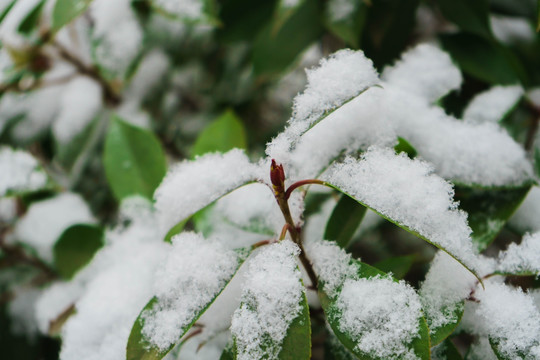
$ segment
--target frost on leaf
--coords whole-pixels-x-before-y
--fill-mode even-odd
[[[454,191],[451,184],[433,173],[430,165],[425,162],[409,159],[404,154],[396,155],[393,150],[372,148],[363,154],[360,160],[349,158],[332,166],[322,179],[341,190],[399,225],[403,225],[457,258],[470,268],[474,270],[475,256],[465,213],[457,209],[457,204],[453,200]]]
[[[143,323],[142,333],[148,342],[162,351],[165,351],[178,341],[192,323],[200,316],[200,312],[206,308],[224,288],[236,271],[239,265],[239,256],[235,251],[225,249],[223,245],[214,240],[206,240],[200,235],[193,233],[183,233],[172,238],[172,247],[162,265],[157,271],[154,283],[154,292],[157,300],[153,307],[140,313]]]
[[[0,150],[0,197],[14,193],[30,192],[43,188],[47,182],[47,177],[44,171],[40,167],[38,161],[28,153],[20,150],[14,150],[8,147],[2,147]]]
[[[235,149],[224,154],[214,153],[202,156],[193,161],[184,161],[172,167],[160,185],[156,190],[154,196],[156,202],[155,206],[158,212],[158,219],[163,236],[175,225],[229,192],[247,183],[259,178],[259,170],[257,166],[250,163],[246,155],[241,150]]]
[[[153,4],[168,13],[179,18],[185,19],[194,20],[200,19],[203,15],[203,11],[204,1],[202,0],[152,0]]]
[[[532,234],[526,234],[519,245],[515,243],[511,243],[507,249],[499,254],[499,262],[498,271],[503,273],[512,274],[540,274],[540,232]]]
[[[445,95],[452,90],[456,90],[460,87],[462,80],[461,71],[453,64],[449,55],[440,49],[430,44],[421,44],[404,53],[399,61],[391,67],[386,67],[382,73],[381,77],[385,82],[426,99],[430,102],[434,102]]]
[[[379,83],[378,77],[371,60],[367,59],[361,51],[340,50],[329,57],[321,60],[319,67],[306,70],[308,81],[305,91],[294,99],[293,114],[285,131],[272,140],[266,151],[268,155],[281,163],[286,163],[288,153],[294,146],[299,137],[304,133],[325,115],[357,96],[369,87]]]
[[[295,244],[287,239],[278,243],[264,247],[250,262],[247,270],[241,305],[235,312],[232,320],[231,331],[235,341],[238,360],[267,359],[277,359],[289,327],[294,319],[298,317],[302,309],[300,304],[304,290],[301,280],[301,275],[296,262],[296,258],[300,250]]]

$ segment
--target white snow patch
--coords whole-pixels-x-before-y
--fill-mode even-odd
[[[78,300],[84,292],[84,288],[82,282],[78,281],[74,281],[70,282],[57,282],[44,289],[40,297],[35,305],[36,318],[39,330],[45,335],[49,335],[49,329],[52,322],[56,320],[59,316]]]
[[[525,232],[535,232],[540,231],[540,188],[537,186],[533,186],[522,203],[514,214],[509,220],[509,224],[515,227],[520,231]]]
[[[529,20],[525,18],[496,15],[490,17],[491,26],[494,36],[503,43],[512,45],[518,43],[528,43],[534,41],[535,35],[534,29]]]
[[[29,208],[27,212],[19,221],[16,225],[14,232],[15,238],[24,243],[29,245],[36,250],[40,258],[47,262],[52,263],[53,259],[53,246],[65,230],[72,225],[94,223],[95,219],[91,213],[89,207],[79,194],[72,193],[62,193],[52,198],[33,203]]]
[[[463,119],[467,122],[475,122],[479,123],[486,122],[500,122],[504,117],[517,103],[524,93],[522,86],[496,86],[475,96],[464,111]]]
[[[300,279],[302,278],[297,266],[296,258],[300,250],[295,244],[288,240],[284,240],[278,243],[264,247],[260,251],[249,263],[249,267],[246,276],[246,281],[242,295],[242,305],[234,312],[231,329],[237,348],[239,360],[247,360],[264,358],[271,359],[277,359],[281,349],[281,345],[291,323],[299,314],[301,310],[300,302],[304,289]]]
[[[329,15],[332,22],[338,22],[346,20],[350,16],[352,15],[355,9],[357,1],[353,0],[331,0],[327,2],[327,11]]]
[[[525,272],[527,273],[540,274],[540,232],[532,234],[526,234],[519,245],[514,243],[510,244],[507,249],[499,254],[499,263],[498,270],[505,273],[515,274]]]
[[[453,90],[459,89],[462,82],[461,71],[453,64],[449,55],[434,45],[428,44],[420,44],[413,48],[402,54],[401,59],[394,65],[390,67],[385,67],[381,77],[385,82],[426,99],[430,102],[434,102],[448,93]]]
[[[31,155],[25,151],[12,149],[8,147],[0,147],[0,197],[4,196],[11,191],[19,192],[39,190],[45,186],[47,182],[47,176],[44,171],[40,168],[38,161]]]
[[[153,3],[167,12],[171,14],[181,18],[190,19],[194,20],[203,17],[203,10],[204,4],[203,0],[154,0]]]

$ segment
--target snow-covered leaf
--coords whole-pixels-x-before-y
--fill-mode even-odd
[[[416,259],[416,255],[406,255],[402,256],[389,257],[374,264],[374,267],[383,271],[386,273],[391,273],[394,278],[399,279],[403,279],[407,273],[408,273]]]
[[[512,275],[540,275],[540,232],[532,234],[526,234],[519,245],[515,243],[511,243],[506,250],[501,252],[499,255],[499,263],[496,272],[501,274]]]
[[[164,263],[158,271],[155,286],[156,295],[152,298],[142,310],[132,328],[127,347],[127,360],[146,359],[161,359],[174,347],[199,318],[210,306],[227,285],[251,251],[250,249],[228,250],[217,241],[206,240],[200,235],[192,233],[183,233],[172,238],[172,249]]]
[[[456,347],[450,339],[447,339],[435,347],[432,348],[432,360],[464,360]]]
[[[166,172],[166,164],[164,152],[160,143],[153,133],[138,127],[129,124],[114,116],[110,123],[105,142],[104,163],[107,179],[116,198],[120,200],[131,195],[141,195],[151,199],[154,191],[162,180]]]
[[[17,195],[23,195],[48,188],[48,177],[44,170],[36,159],[30,154],[21,150],[17,150],[7,147],[0,147],[0,197]]]
[[[53,29],[57,31],[69,23],[77,17],[86,11],[92,0],[57,0],[54,7],[52,17],[52,25]]]

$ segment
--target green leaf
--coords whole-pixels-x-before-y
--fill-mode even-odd
[[[305,292],[304,291],[300,302],[301,310],[300,314],[294,319],[287,330],[287,333],[281,345],[281,350],[278,357],[279,360],[309,360],[311,357],[311,329],[309,309]]]
[[[434,346],[439,344],[449,337],[455,330],[459,324],[463,315],[465,307],[465,300],[461,300],[458,305],[454,308],[452,317],[456,319],[456,320],[445,325],[437,328],[430,328],[431,345]],[[446,313],[443,308],[442,312]]]
[[[7,6],[6,5],[4,9],[0,14],[0,23],[6,17],[9,12],[13,7],[17,0],[12,0]]]
[[[531,184],[519,187],[504,189],[483,189],[460,186],[456,186],[455,191],[455,200],[459,202],[460,208],[467,212],[469,225],[473,231],[472,235],[472,239],[476,246],[480,251],[484,250],[491,244],[502,229],[508,220],[519,206],[531,188]]]
[[[59,239],[55,244],[53,249],[54,257],[54,262],[55,268],[62,277],[66,279],[70,279],[80,269],[90,262],[94,255],[103,245],[104,230],[100,227],[95,225],[80,224],[72,226],[65,230]]]
[[[392,273],[392,276],[398,279],[403,279],[410,269],[416,259],[416,255],[407,255],[403,256],[390,257],[384,260],[378,262],[373,265],[386,273]]]
[[[327,336],[325,342],[325,355],[324,360],[355,360],[358,358],[353,354],[343,345],[332,331],[328,331]]]
[[[189,218],[186,218],[181,221],[171,228],[165,236],[164,241],[170,243],[171,243],[171,241],[172,237],[182,232]]]
[[[271,21],[277,1],[275,0],[256,1],[248,0],[222,0],[220,3],[220,12],[219,17],[222,21],[223,25],[217,29],[217,35],[219,39],[226,42],[253,41],[260,32],[262,28],[267,27]]]
[[[491,84],[503,84],[510,85],[515,84],[522,79],[524,70],[514,57],[514,55],[505,50],[502,46],[494,42],[475,35],[460,33],[455,34],[441,35],[440,39],[444,48],[458,64],[462,71],[473,77]]]
[[[80,15],[84,13],[92,1],[93,0],[57,0],[54,7],[52,17],[52,26],[53,30],[57,31]]]
[[[283,25],[279,27],[279,31],[274,32],[275,25],[271,23],[264,28],[256,39],[253,46],[252,60],[255,74],[260,76],[271,77],[278,75],[288,68],[299,55],[305,49],[318,38],[322,32],[322,28],[319,21],[312,21],[320,16],[320,12],[318,1],[314,0],[305,0],[301,6],[287,19]]]
[[[210,124],[201,132],[191,150],[192,158],[198,155],[210,152],[225,152],[234,148],[238,148],[245,149],[247,142],[245,130],[241,121],[232,110],[226,110],[220,117]]]
[[[45,1],[46,0],[41,0],[26,16],[19,25],[17,30],[21,33],[27,35],[37,29]]]
[[[324,239],[336,241],[341,248],[346,248],[350,242],[355,232],[359,226],[366,212],[366,207],[360,204],[356,201],[348,196],[342,195],[334,209],[327,223],[325,232]]]
[[[476,0],[472,1],[466,0],[438,0],[437,3],[444,17],[458,26],[461,30],[475,34],[487,38],[491,38],[492,36],[489,18],[489,4],[487,0]]]
[[[274,16],[273,25],[273,30],[272,28],[273,33],[277,33],[283,25],[301,6],[305,0],[297,0],[295,4],[290,5],[287,0],[279,0]]]
[[[236,355],[234,352],[234,345],[232,341],[227,344],[222,353],[219,360],[234,360],[236,359]]]
[[[154,307],[159,306],[159,302],[158,298],[154,296],[144,307],[135,321],[132,328],[128,341],[126,352],[126,360],[158,360],[163,358],[173,349],[176,344],[172,344],[166,349],[161,350],[153,345],[143,334],[144,321],[144,313],[147,311],[152,311]],[[200,311],[195,312],[192,317],[190,323],[183,328],[177,342],[178,344],[181,339],[193,325],[212,304],[221,293],[237,272],[235,272],[225,282],[223,286],[209,302],[203,305]],[[250,254],[253,249],[237,249],[238,257],[238,261],[236,271]]]
[[[331,327],[335,335],[344,346],[361,360],[384,360],[383,358],[375,357],[368,354],[364,353],[356,348],[356,344],[351,335],[340,330],[340,326],[341,312],[337,305],[338,295],[342,289],[338,289],[335,296],[331,299],[324,291],[324,281],[319,279],[318,293],[322,308]],[[429,331],[425,319],[421,316],[418,320],[419,332],[417,337],[413,339],[409,346],[420,359],[425,360],[430,360],[430,344]],[[385,273],[376,268],[351,258],[351,265],[356,267],[360,278],[368,279],[377,276],[387,276]]]
[[[129,196],[139,194],[151,200],[154,191],[160,183],[166,172],[166,162],[164,152],[159,141],[153,133],[138,127],[129,124],[116,117],[111,120],[105,142],[104,163],[107,179],[115,197],[119,200]]]
[[[493,337],[489,337],[489,342],[493,351],[498,359],[501,360],[506,360],[527,359],[534,359],[535,355],[531,353],[532,354],[523,353],[525,352],[519,351],[516,353],[517,357],[513,356],[507,356],[500,351],[499,346],[499,341]]]
[[[411,145],[408,141],[401,137],[398,137],[398,143],[394,148],[397,154],[398,153],[405,152],[408,156],[408,157],[412,159],[416,157],[417,153],[416,149]]]
[[[453,343],[450,339],[446,339],[446,340],[437,346],[433,348],[433,358],[439,359],[454,360],[463,360],[461,355]]]
[[[534,153],[534,165],[536,172],[537,176],[540,177],[540,143],[539,143],[535,146]]]
[[[348,45],[350,45],[355,48],[359,48],[365,24],[368,11],[368,7],[365,0],[354,0],[350,2],[353,6],[352,9],[343,16],[336,17],[333,10],[333,6],[341,6],[341,1],[331,0],[326,3],[325,14],[325,24],[328,30],[345,42]]]

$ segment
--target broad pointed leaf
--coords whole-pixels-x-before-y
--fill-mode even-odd
[[[366,208],[353,199],[343,194],[335,207],[327,223],[324,238],[325,240],[335,240],[340,247],[345,248],[348,246],[355,232],[359,226],[366,212]]]
[[[408,272],[415,261],[416,257],[415,255],[407,255],[401,256],[391,257],[380,261],[374,264],[374,267],[383,271],[387,273],[392,273],[392,276],[398,279],[403,279]]]
[[[57,0],[54,7],[52,17],[52,26],[54,30],[58,30],[69,23],[77,17],[86,11],[92,1],[93,0]]]
[[[462,300],[458,306],[454,307],[453,316],[456,320],[438,328],[434,329],[430,329],[430,334],[431,342],[432,346],[438,345],[450,336],[456,329],[460,322],[464,312],[465,307],[464,304],[465,300]]]
[[[455,360],[464,360],[456,347],[450,339],[447,339],[436,347],[432,348],[433,357],[438,359]]]
[[[299,315],[293,320],[288,329],[282,344],[282,348],[277,359],[282,360],[307,360],[311,358],[311,329],[309,309],[305,292],[304,293],[300,302],[301,310]]]
[[[327,29],[346,43],[346,44],[358,49],[360,44],[368,10],[368,6],[366,0],[356,0],[350,1],[351,7],[344,9],[343,2],[338,0],[331,0],[326,3],[325,14],[325,22]]]

